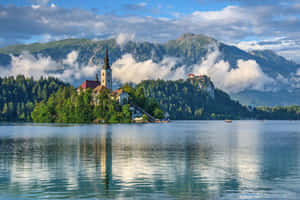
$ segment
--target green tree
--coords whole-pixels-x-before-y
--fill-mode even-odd
[[[164,116],[164,112],[159,108],[155,108],[154,113],[154,117],[158,119],[162,119]]]
[[[41,123],[47,123],[54,122],[53,117],[49,111],[47,106],[46,105],[44,101],[40,101],[42,102],[38,103],[31,114],[31,116],[34,122]]]
[[[145,114],[143,114],[142,117],[143,121],[147,122],[148,120],[148,116]]]
[[[130,105],[128,104],[124,105],[122,107],[122,115],[123,113],[122,121],[123,123],[127,123],[131,122],[131,114]]]

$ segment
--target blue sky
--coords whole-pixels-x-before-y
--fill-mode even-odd
[[[112,12],[116,12],[121,15],[127,13],[126,8],[129,8],[131,4],[133,10],[134,6],[132,5],[141,5],[146,4],[149,10],[150,11],[146,13],[154,16],[158,16],[165,15],[170,16],[166,13],[174,12],[185,13],[189,13],[198,10],[216,10],[221,9],[228,5],[238,5],[241,3],[238,1],[227,1],[229,2],[221,1],[209,1],[213,3],[208,3],[207,1],[195,0],[183,1],[185,0],[146,0],[142,1],[138,0],[111,0],[107,1],[99,0],[74,0],[70,1],[64,0],[51,0],[53,1],[46,1],[52,3],[60,7],[69,8],[78,8],[95,11],[99,14],[103,14]],[[43,1],[25,0],[3,0],[0,4],[5,5],[28,6],[34,4],[38,4]],[[134,12],[135,14],[142,15],[146,14],[141,11]],[[161,12],[159,13],[155,13],[155,9],[156,10]],[[151,13],[151,8],[154,12],[154,13]]]
[[[177,37],[187,32],[198,34],[204,34],[226,43],[235,45],[247,51],[254,49],[271,49],[286,57],[300,62],[300,2],[295,0],[187,0],[109,0],[1,0],[0,5],[0,46],[15,44],[37,42],[44,42],[74,37],[79,38],[101,39],[114,37],[123,42],[130,40],[140,41],[163,42]]]

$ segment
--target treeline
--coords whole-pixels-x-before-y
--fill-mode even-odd
[[[52,93],[56,92],[59,88],[68,85],[63,82],[55,78],[45,78],[41,77],[40,80],[36,81],[32,78],[26,78],[22,75],[19,75],[15,77],[12,76],[3,78],[0,77],[0,121],[21,121],[28,122],[32,121],[31,117],[31,113],[33,110],[36,103],[43,100],[47,100]]]
[[[115,99],[111,98],[111,94],[109,90],[102,90],[100,94],[96,96],[92,94],[92,90],[88,89],[79,93],[72,87],[65,87],[60,89],[55,93],[46,101],[44,100],[39,103],[37,103],[32,114],[32,118],[34,122],[53,123],[89,123],[93,122],[118,123],[128,123],[132,122],[131,115],[130,104],[120,105]],[[155,100],[146,98],[142,89],[135,90],[132,86],[126,85],[122,88],[131,95],[129,101],[141,107],[158,118],[163,118],[163,112],[160,108],[158,103]]]
[[[281,107],[283,106],[267,107],[259,107],[255,108],[254,113],[255,119],[278,120],[300,120],[300,106],[292,105],[294,106],[289,106]]]
[[[109,92],[105,91],[97,97],[99,104],[95,105],[91,102],[95,100],[90,90],[85,92],[78,94],[73,87],[55,78],[45,78],[41,77],[38,81],[21,76],[13,77],[0,78],[0,121],[47,122],[74,123],[88,123],[96,121],[102,121],[112,123],[123,123],[131,122],[131,116],[130,105],[125,105],[121,106],[111,97]],[[212,119],[216,120],[231,119],[258,119],[281,120],[300,120],[300,106],[274,107],[258,107],[252,110],[231,99],[229,95],[222,91],[213,87],[209,79],[203,79],[205,82],[187,80],[167,81],[159,80],[155,81],[151,80],[143,81],[134,87],[126,84],[121,88],[130,95],[129,100],[130,102],[139,106],[155,117],[160,119],[164,117],[164,112],[168,112],[170,119],[185,120],[203,120]],[[210,86],[213,90],[207,90]]]

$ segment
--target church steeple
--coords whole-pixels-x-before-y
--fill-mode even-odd
[[[101,74],[101,85],[102,85],[111,90],[112,90],[112,70],[109,64],[108,49],[106,49],[105,55],[103,69],[102,67]]]
[[[106,47],[104,62],[103,69],[110,69],[109,60],[108,54],[108,50]]]
[[[99,79],[98,72],[96,72],[95,79],[96,82],[99,82]]]

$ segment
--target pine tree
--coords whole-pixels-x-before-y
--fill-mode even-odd
[[[8,110],[8,106],[7,103],[5,103],[2,110],[2,116],[4,121],[7,121]]]

